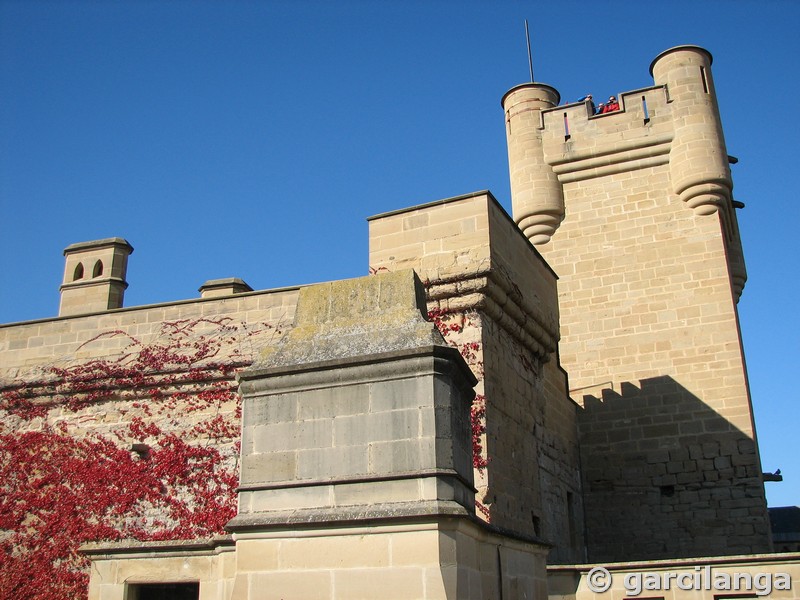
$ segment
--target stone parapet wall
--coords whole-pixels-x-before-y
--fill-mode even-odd
[[[136,416],[150,422],[158,412],[152,393],[157,386],[162,396],[195,392],[210,384],[233,385],[234,371],[250,364],[264,348],[276,343],[291,327],[298,289],[242,295],[210,301],[191,301],[110,311],[97,314],[66,317],[0,326],[0,382],[5,410],[14,405],[12,398],[19,396],[38,408],[36,418],[26,418],[21,411],[3,412],[2,423],[5,428],[22,431],[63,424],[70,435],[81,436],[87,433],[107,434]],[[176,411],[175,429],[185,430],[219,409]],[[225,413],[235,414],[236,402],[226,404]],[[231,366],[227,372],[219,368],[224,365]],[[142,378],[132,378],[135,370]]]
[[[237,322],[254,324],[265,323],[284,330],[289,328],[293,320],[298,288],[290,288],[271,292],[256,292],[206,300],[191,300],[105,311],[87,314],[0,325],[0,382],[17,377],[49,361],[61,363],[71,360],[87,360],[110,355],[127,347],[133,337],[144,343],[152,342],[161,332],[163,322],[229,318]],[[102,334],[106,334],[94,344],[91,340]],[[124,335],[112,336],[107,334],[118,331]]]
[[[619,94],[620,111],[593,116],[588,114],[586,104],[581,103],[547,109],[542,112],[542,143],[545,159],[562,184],[668,163],[671,143],[674,135],[673,117],[668,102],[668,91],[663,85]]]

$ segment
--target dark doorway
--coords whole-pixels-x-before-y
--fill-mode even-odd
[[[199,583],[195,582],[189,583],[169,583],[147,584],[136,584],[130,585],[127,600],[199,600]]]

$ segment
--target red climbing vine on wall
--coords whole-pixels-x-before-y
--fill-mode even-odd
[[[225,318],[164,322],[154,341],[147,344],[121,330],[106,331],[83,343],[75,352],[88,351],[113,339],[120,348],[114,355],[46,367],[38,376],[0,384],[0,598],[31,599],[85,597],[88,581],[87,560],[76,551],[83,542],[132,538],[142,540],[192,539],[222,533],[224,524],[235,515],[240,407],[233,378],[235,371],[250,364],[259,346],[270,342],[278,331],[267,325],[253,327]]]
[[[240,409],[234,377],[237,370],[250,365],[259,348],[272,343],[281,332],[268,325],[248,326],[228,318],[166,321],[151,338],[137,337],[121,329],[105,331],[80,344],[73,353],[87,358],[55,362],[11,381],[0,381],[0,598],[49,599],[84,597],[88,581],[88,560],[77,552],[84,542],[128,539],[149,540],[192,539],[222,533],[225,523],[235,515]],[[447,340],[456,347],[479,378],[483,376],[481,343],[460,337],[467,327],[473,330],[475,314],[431,312],[431,318]],[[479,471],[487,466],[483,443],[485,432],[485,398],[477,394],[471,410],[473,465]]]
[[[479,342],[458,340],[456,334],[461,334],[466,328],[476,326],[471,321],[476,315],[459,312],[448,312],[435,309],[428,312],[428,316],[448,343],[459,351],[478,379],[483,380],[483,362],[480,357],[482,349]],[[484,452],[483,443],[483,437],[486,431],[485,417],[486,413],[486,404],[484,395],[476,394],[471,409],[471,427],[473,466],[479,470],[488,466],[489,462]]]

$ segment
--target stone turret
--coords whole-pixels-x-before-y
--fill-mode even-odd
[[[672,106],[674,133],[670,154],[670,174],[673,191],[699,215],[710,215],[719,212],[726,236],[731,274],[732,287],[737,298],[741,295],[746,279],[746,272],[732,196],[733,185],[729,165],[731,160],[727,153],[711,71],[712,55],[704,49],[696,46],[679,46],[661,53],[651,64],[650,71],[656,84],[666,86]]]
[[[652,62],[650,70],[656,85],[666,85],[672,107],[674,127],[674,136],[670,153],[670,170],[671,182],[674,192],[699,215],[711,215],[722,207],[725,211],[730,204],[732,184],[728,160],[710,68],[712,61],[712,55],[703,48],[692,46],[680,46],[663,52]]]
[[[124,290],[128,287],[126,277],[128,256],[133,252],[133,247],[124,239],[115,237],[99,240],[72,244],[64,250],[65,262],[65,269],[63,282],[60,288],[61,296],[59,316],[65,316],[103,311],[123,307]]]
[[[518,85],[507,92],[501,101],[505,114],[511,188],[514,220],[534,245],[548,242],[564,218],[564,201],[561,185],[552,168],[545,160],[542,142],[542,111],[559,105],[560,95],[553,87],[539,83]]]

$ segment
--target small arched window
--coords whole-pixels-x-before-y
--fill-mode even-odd
[[[94,266],[93,271],[92,278],[96,278],[102,275],[103,273],[103,264],[101,260],[97,260]]]
[[[78,263],[78,264],[75,268],[73,276],[73,281],[79,280],[83,278],[84,276],[84,268],[82,264],[83,263]]]

